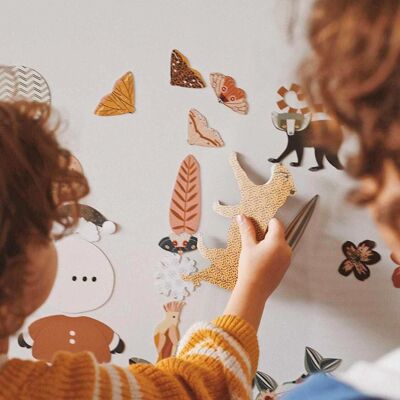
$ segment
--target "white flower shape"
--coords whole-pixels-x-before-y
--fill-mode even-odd
[[[167,297],[171,297],[177,300],[184,300],[188,295],[194,291],[194,286],[192,282],[187,282],[182,279],[182,275],[189,275],[197,271],[195,260],[193,260],[185,256],[180,256],[177,254],[170,254],[162,260],[161,260],[157,268],[155,275],[156,282],[155,283],[159,293]]]

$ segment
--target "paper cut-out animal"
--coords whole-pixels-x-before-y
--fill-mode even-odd
[[[247,114],[249,106],[246,98],[246,94],[244,90],[237,87],[234,79],[230,76],[226,76],[220,73],[210,73],[210,82],[218,99],[218,101],[228,107],[232,110],[240,114]]]
[[[201,203],[200,182],[200,167],[198,162],[193,155],[188,155],[181,163],[176,180],[171,199],[169,214],[169,220],[172,231],[169,236],[165,237],[160,240],[159,245],[164,250],[181,255],[186,252],[192,251],[197,249],[197,239],[194,235],[197,231],[200,220]]]
[[[286,201],[288,197],[296,194],[293,179],[286,167],[282,165],[277,165],[272,168],[272,175],[268,182],[258,185],[251,181],[237,160],[237,154],[233,153],[230,158],[230,162],[239,187],[241,199],[239,204],[232,206],[223,205],[218,202],[214,208],[217,213],[232,220],[229,228],[226,248],[207,248],[200,236],[198,243],[198,249],[203,256],[211,262],[209,267],[189,276],[184,276],[185,280],[193,281],[197,287],[203,280],[229,290],[234,288],[237,278],[237,270],[241,247],[241,241],[239,229],[234,217],[242,213],[254,220],[256,226],[257,237],[260,241],[265,234],[268,223],[278,210]]]
[[[279,163],[295,150],[298,158],[297,162],[291,162],[290,165],[296,167],[301,165],[303,157],[303,152],[305,147],[313,147],[315,151],[315,157],[318,165],[308,169],[311,171],[317,171],[324,168],[323,161],[324,156],[336,169],[344,169],[337,155],[341,143],[342,133],[341,127],[331,120],[323,120],[311,121],[312,114],[303,115],[298,113],[282,113],[272,112],[272,120],[275,127],[279,130],[286,132],[288,140],[287,147],[278,158],[269,158],[269,162]],[[334,137],[341,138],[335,142],[334,147],[329,150],[317,144],[319,142],[318,137],[323,138],[323,135],[329,135]]]
[[[165,318],[156,328],[154,334],[154,341],[158,355],[158,361],[171,356],[175,355],[179,339],[180,339],[179,325],[180,321],[180,315],[185,303],[180,301],[173,301],[165,304],[163,307],[165,311]]]

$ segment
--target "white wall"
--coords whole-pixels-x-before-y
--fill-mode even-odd
[[[155,359],[152,335],[155,326],[162,318],[162,304],[167,300],[156,292],[153,278],[154,268],[164,253],[157,245],[160,238],[169,233],[168,212],[171,193],[179,164],[188,153],[195,154],[201,165],[203,207],[200,231],[208,237],[224,241],[229,222],[213,214],[212,203],[218,199],[230,203],[238,201],[238,192],[228,164],[228,156],[233,149],[243,155],[241,159],[253,178],[260,182],[268,178],[270,173],[268,158],[279,155],[286,144],[285,136],[272,127],[270,112],[276,109],[276,91],[280,85],[290,83],[305,45],[300,39],[289,44],[286,33],[287,3],[282,1],[148,0],[94,1],[38,0],[34,2],[1,0],[0,28],[2,64],[31,66],[41,72],[50,84],[54,104],[69,123],[61,138],[79,158],[91,183],[92,192],[87,202],[121,225],[121,232],[104,238],[99,244],[115,266],[117,280],[114,296],[105,306],[90,315],[108,323],[126,340],[126,352],[113,358],[117,364],[126,365],[130,356]],[[285,221],[289,220],[304,202],[317,192],[321,195],[321,201],[307,232],[295,253],[292,266],[283,283],[268,303],[259,334],[261,351],[260,368],[280,381],[296,378],[303,370],[303,351],[307,344],[327,356],[343,357],[345,367],[359,359],[373,359],[396,346],[399,341],[400,322],[398,317],[399,293],[391,284],[390,278],[393,268],[384,245],[364,212],[352,208],[342,199],[350,184],[343,174],[329,166],[323,171],[311,173],[306,169],[314,163],[312,152],[309,148],[302,168],[291,168],[299,192],[279,214]],[[210,87],[203,90],[187,90],[169,85],[169,59],[172,48],[178,48],[207,79],[210,72],[223,72],[236,78],[238,85],[246,90],[250,106],[248,116],[237,115],[218,103]],[[336,271],[343,258],[340,245],[347,240],[359,242],[365,239],[376,240],[383,261],[371,267],[372,277],[361,283],[352,276],[344,278]],[[100,98],[108,92],[117,78],[130,69],[135,77],[137,110],[133,115],[105,118],[95,116],[93,112]],[[222,312],[229,293],[204,283],[188,300],[182,315],[182,332],[197,320],[211,319]],[[221,149],[211,149],[189,146],[186,141],[187,112],[190,107],[198,108],[220,132],[227,145]],[[27,357],[28,351],[12,343],[11,356]],[[30,321],[49,312],[46,304]],[[200,267],[207,264],[196,254]]]

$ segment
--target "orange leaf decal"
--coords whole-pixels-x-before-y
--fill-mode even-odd
[[[118,80],[117,80],[111,93],[102,98],[95,111],[95,114],[101,116],[111,116],[124,114],[128,113],[132,113],[135,111],[134,102],[134,86],[133,73],[129,71]]]
[[[200,197],[200,167],[198,162],[193,155],[188,155],[181,164],[177,177],[171,200],[169,219],[172,230],[177,234],[185,233],[194,234],[197,230],[199,225],[200,217],[201,198]]]

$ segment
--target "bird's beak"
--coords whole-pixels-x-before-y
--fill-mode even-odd
[[[182,256],[183,254],[183,250],[179,249],[178,252],[179,256]]]

